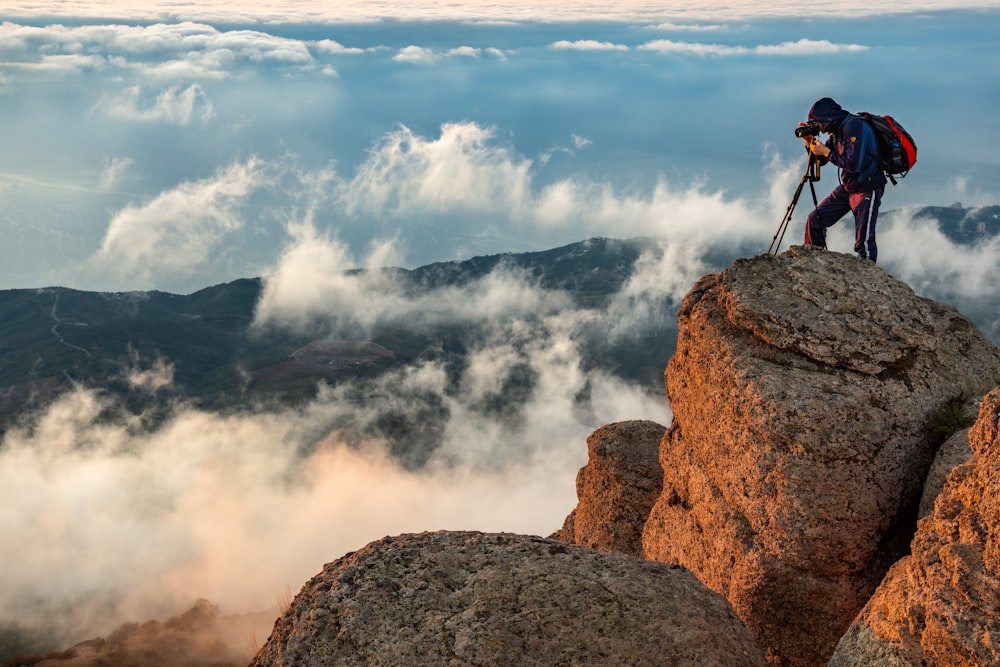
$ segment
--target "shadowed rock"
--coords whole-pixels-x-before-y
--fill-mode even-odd
[[[935,665],[1000,665],[1000,478],[996,475],[1000,464],[1000,387],[983,400],[978,420],[968,434],[974,457],[951,472],[930,516],[922,520],[913,541],[912,554],[894,565],[838,646],[829,664],[833,667]]]
[[[554,665],[763,665],[763,656],[727,602],[682,569],[616,554],[607,554],[538,537],[470,532],[440,532],[385,538],[328,565],[300,591],[253,662],[254,667],[304,665],[491,665],[549,666]]]
[[[646,518],[661,492],[663,475],[658,456],[659,443],[665,431],[662,425],[649,421],[630,421],[604,425],[588,437],[588,463],[577,474],[576,487],[579,503],[567,519],[562,529],[552,537],[603,551],[616,551],[642,557],[642,532]]]

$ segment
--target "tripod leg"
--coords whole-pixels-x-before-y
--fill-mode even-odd
[[[768,249],[768,254],[777,254],[782,242],[784,234],[792,217],[792,214],[806,182],[809,182],[814,204],[818,206],[817,196],[815,191],[814,182],[819,179],[819,165],[814,156],[809,152],[806,169],[796,189],[792,199]]]
[[[782,242],[784,234],[791,219],[794,210],[808,176],[808,171],[799,182],[792,199],[780,224],[776,232],[768,249],[767,254],[777,254]],[[813,195],[815,199],[815,192],[813,189]],[[811,180],[809,185],[812,187]]]

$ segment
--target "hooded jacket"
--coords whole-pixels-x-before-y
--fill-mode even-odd
[[[874,130],[862,117],[850,114],[831,98],[822,98],[816,102],[810,110],[808,119],[822,123],[823,131],[831,135],[826,144],[830,151],[828,161],[841,169],[840,181],[849,193],[868,192],[885,186],[886,178],[876,159],[878,148]]]

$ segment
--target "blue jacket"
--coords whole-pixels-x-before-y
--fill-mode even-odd
[[[828,161],[841,169],[841,183],[849,193],[869,192],[885,186],[886,176],[875,158],[878,154],[878,146],[873,128],[863,118],[851,114],[840,107],[836,102],[829,98],[823,98],[815,103],[809,113],[809,119],[822,123],[824,131],[831,134],[826,144],[830,151]]]

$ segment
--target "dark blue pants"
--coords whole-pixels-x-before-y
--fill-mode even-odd
[[[877,261],[876,223],[884,186],[870,192],[848,193],[842,185],[838,185],[807,217],[804,244],[826,248],[826,231],[846,214],[852,212],[855,218],[856,232],[854,249],[859,257]]]

